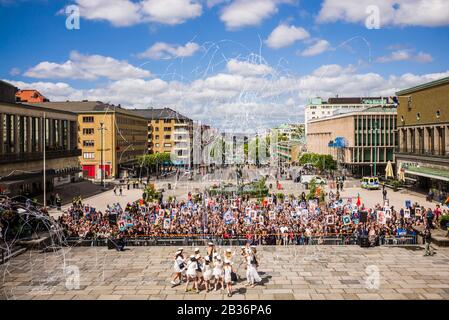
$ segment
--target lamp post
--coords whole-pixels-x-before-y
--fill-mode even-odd
[[[105,170],[103,158],[104,144],[104,130],[105,130],[103,121],[100,123],[100,127],[99,129],[101,133],[101,144],[100,155],[101,159],[100,170],[101,184],[105,189],[104,182],[104,170]]]
[[[374,162],[374,176],[377,176],[377,134],[379,129],[378,128],[378,123],[376,120],[374,127]]]

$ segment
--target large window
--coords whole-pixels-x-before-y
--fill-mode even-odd
[[[164,139],[169,140],[171,139],[171,135],[164,135]]]
[[[94,121],[94,117],[92,116],[85,116],[87,117],[83,117],[83,122],[86,123],[93,123]]]
[[[95,157],[95,153],[93,152],[87,152],[83,153],[83,158],[86,159],[94,159]]]
[[[94,147],[94,140],[84,140],[83,143],[83,147]]]
[[[93,129],[95,128],[83,128],[83,134],[86,135],[93,135],[95,130]]]

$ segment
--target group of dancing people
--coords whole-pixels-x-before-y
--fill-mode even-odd
[[[185,282],[185,292],[192,290],[199,294],[201,288],[205,288],[206,292],[221,290],[222,291],[226,289],[228,297],[231,297],[233,293],[233,284],[239,281],[238,271],[243,266],[246,270],[246,286],[254,287],[257,283],[261,283],[262,280],[257,271],[259,264],[256,247],[252,246],[248,243],[244,246],[240,247],[240,254],[234,252],[229,248],[221,253],[212,242],[209,241],[206,254],[202,257],[199,247],[195,249],[193,254],[187,257],[183,248],[178,248],[174,257],[174,273],[171,282],[172,286],[178,286]],[[192,283],[192,289],[188,288]]]

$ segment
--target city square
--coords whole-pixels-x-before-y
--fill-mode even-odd
[[[0,209],[0,301],[64,301],[143,300],[182,308],[177,315],[201,315],[216,300],[224,306],[265,307],[282,299],[299,304],[305,300],[392,301],[449,301],[449,66],[447,57],[449,28],[449,1],[435,0],[102,0],[20,1],[0,0]],[[319,308],[315,310],[348,313],[353,309]],[[188,309],[196,301],[199,309]]]

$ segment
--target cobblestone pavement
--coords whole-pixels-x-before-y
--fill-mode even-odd
[[[2,278],[0,285],[0,299],[175,299],[360,299],[449,299],[449,249],[439,248],[437,255],[430,257],[423,257],[423,247],[378,247],[365,249],[356,246],[278,246],[276,247],[259,247],[260,263],[259,271],[263,280],[263,285],[259,285],[254,288],[245,287],[243,280],[235,286],[237,292],[230,298],[219,292],[184,293],[184,286],[172,287],[169,282],[173,263],[171,257],[176,247],[132,247],[123,252],[91,247],[66,248],[57,252],[43,253],[32,251],[22,254],[0,267]],[[76,276],[78,267],[79,272],[79,289],[73,280]],[[239,274],[244,276],[244,270],[240,267]],[[192,248],[186,248],[188,255]],[[375,278],[378,271],[379,278]]]

